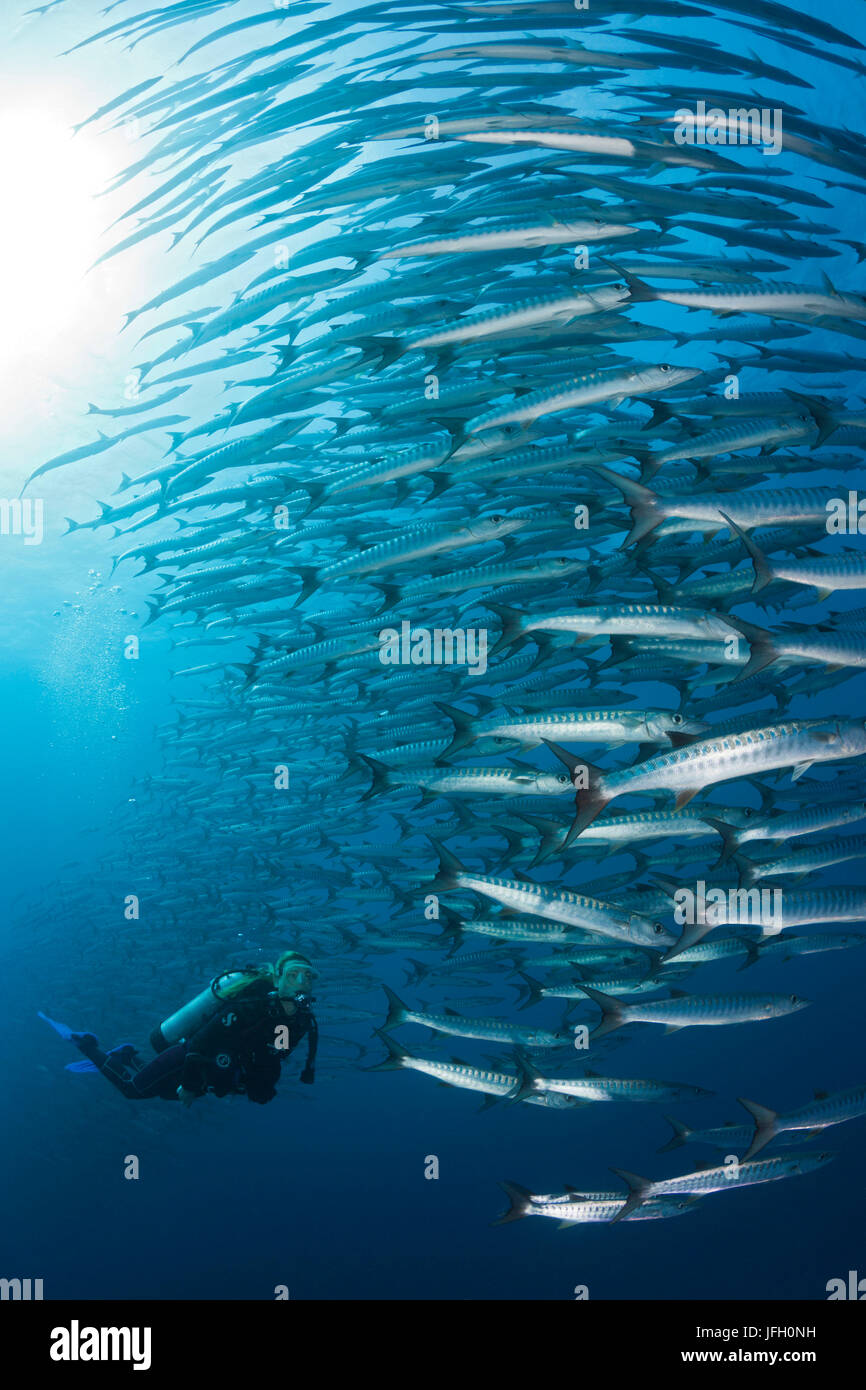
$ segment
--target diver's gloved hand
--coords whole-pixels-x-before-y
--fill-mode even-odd
[[[177,1089],[176,1094],[181,1103],[188,1108],[198,1098],[195,1092],[187,1090],[181,1085]]]

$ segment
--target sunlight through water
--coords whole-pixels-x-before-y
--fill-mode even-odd
[[[4,195],[4,214],[0,221],[0,299],[3,331],[0,335],[0,365],[4,370],[5,386],[10,385],[7,371],[22,355],[46,349],[85,312],[87,303],[84,276],[98,255],[104,213],[94,198],[104,184],[104,163],[90,144],[40,108],[0,109],[0,182]]]

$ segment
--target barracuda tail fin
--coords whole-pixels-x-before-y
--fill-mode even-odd
[[[622,1207],[612,1219],[612,1224],[624,1219],[637,1209],[646,1201],[652,1186],[651,1181],[628,1171],[616,1168],[610,1170],[628,1185],[629,1194]]]
[[[542,986],[537,980],[518,969],[518,974],[523,982],[522,986],[514,985],[518,992],[518,997],[526,996],[519,1008],[522,1010],[539,1002],[543,999]]]
[[[406,956],[407,963],[413,968],[410,970],[406,969],[406,985],[415,985],[421,982],[429,972],[430,967],[414,958]]]
[[[470,745],[474,740],[473,724],[476,717],[454,706],[434,701],[434,706],[452,722],[455,731],[453,739],[448,746],[438,757],[442,759],[457,752]]]
[[[828,402],[822,398],[797,392],[788,388],[783,388],[788,396],[803,405],[818,429],[818,436],[813,447],[818,447],[830,437],[840,425],[841,421],[834,413]]]
[[[736,856],[739,847],[738,828],[727,823],[718,818],[704,814],[701,818],[705,823],[717,831],[722,840],[722,847],[719,858],[711,868],[717,869]]]
[[[364,801],[379,793],[387,790],[389,786],[388,777],[390,770],[385,764],[363,753],[357,753],[360,760],[369,768],[372,778],[371,785],[359,800]]]
[[[748,640],[750,653],[749,660],[733,679],[732,684],[741,682],[771,665],[778,659],[779,653],[771,634],[764,629],[738,618],[734,619],[726,614],[724,620],[728,625]]]
[[[629,291],[631,303],[643,303],[656,301],[659,296],[655,290],[640,278],[612,261],[608,260],[607,263],[624,282]]]
[[[406,1021],[406,1017],[409,1011],[393,990],[384,984],[382,987],[388,1000],[389,1012],[383,1027],[383,1031],[396,1027]]]
[[[689,1135],[693,1132],[691,1128],[670,1116],[664,1116],[668,1123],[672,1127],[673,1133],[672,1138],[658,1149],[657,1153],[666,1153],[681,1147],[687,1142]]]
[[[499,638],[488,654],[492,657],[526,637],[521,626],[525,615],[510,607],[495,604],[485,601],[485,606],[499,618],[501,623],[501,632]]]
[[[506,1098],[510,1103],[517,1103],[532,1095],[537,1094],[538,1088],[536,1083],[541,1078],[541,1074],[524,1054],[518,1051],[515,1055],[515,1063],[517,1079],[513,1088],[507,1093]]]
[[[575,801],[576,815],[561,848],[566,849],[606,806],[611,798],[604,791],[603,771],[547,739],[541,740],[568,769],[576,794]]]
[[[506,1224],[525,1217],[531,1208],[531,1201],[532,1195],[529,1190],[515,1183],[503,1179],[499,1184],[508,1197],[509,1209],[490,1224],[495,1226]]]
[[[618,999],[595,989],[585,984],[581,984],[580,989],[602,1010],[602,1019],[590,1035],[594,1039],[600,1037],[617,1029],[627,1022],[627,1007]]]
[[[761,877],[761,864],[739,853],[735,853],[732,858],[738,872],[739,878],[738,887],[752,887]]]
[[[526,814],[521,812],[519,817],[536,830],[540,837],[538,847],[528,867],[532,868],[543,863],[553,856],[562,838],[562,827],[559,822]]]
[[[760,959],[760,943],[745,937],[737,938],[745,948],[745,958],[742,964],[738,968],[737,974],[757,963]]]
[[[743,544],[752,562],[755,576],[751,592],[755,595],[773,582],[773,576],[767,558],[750,537],[724,512],[720,512],[731,532],[737,535]]]
[[[315,566],[300,565],[295,567],[295,572],[301,579],[301,587],[293,605],[297,607],[304,603],[306,599],[310,597],[320,585],[319,572]]]
[[[371,1066],[366,1070],[389,1070],[400,1069],[405,1066],[405,1059],[411,1057],[410,1053],[402,1047],[381,1029],[374,1029],[374,1033],[378,1036],[387,1049],[388,1055],[385,1059]]]
[[[452,889],[458,885],[457,875],[463,872],[463,867],[459,860],[442,844],[431,839],[430,842],[437,853],[439,858],[439,865],[437,874],[427,887],[433,892],[443,889]]]
[[[738,1096],[738,1101],[750,1114],[755,1124],[755,1131],[750,1146],[740,1161],[744,1162],[753,1157],[765,1147],[778,1133],[778,1114],[771,1109]]]
[[[642,540],[656,528],[665,518],[659,508],[659,498],[651,489],[640,483],[599,464],[586,464],[596,473],[621,493],[631,512],[632,520],[632,528],[623,544],[627,546]]]

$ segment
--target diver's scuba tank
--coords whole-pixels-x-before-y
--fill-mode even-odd
[[[218,1014],[228,1000],[220,993],[224,988],[244,982],[254,983],[254,979],[262,976],[261,970],[254,967],[250,969],[225,971],[213,979],[208,986],[154,1029],[150,1036],[151,1045],[158,1054],[168,1047],[188,1038],[207,1022]]]

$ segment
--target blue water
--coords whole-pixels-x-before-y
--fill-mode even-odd
[[[826,952],[736,973],[737,963],[704,965],[685,987],[703,992],[772,989],[809,997],[811,1008],[762,1027],[624,1031],[603,1062],[613,1075],[681,1078],[715,1091],[712,1099],[687,1104],[589,1106],[573,1113],[503,1103],[479,1114],[476,1098],[413,1073],[367,1071],[383,1054],[370,1029],[385,1018],[382,992],[342,992],[353,959],[323,927],[338,921],[353,930],[422,931],[421,890],[409,911],[359,909],[350,894],[328,901],[284,842],[279,885],[256,883],[256,865],[235,858],[251,891],[276,902],[293,939],[340,958],[316,988],[333,1032],[368,1047],[365,1058],[326,1044],[315,1088],[299,1088],[293,1059],[273,1105],[207,1098],[183,1114],[159,1101],[133,1106],[96,1078],[65,1073],[71,1052],[37,1017],[38,1008],[111,1044],[132,1038],[143,1044],[152,1026],[229,964],[274,955],[277,939],[221,906],[222,848],[208,836],[242,822],[244,806],[225,806],[212,767],[204,779],[213,799],[195,856],[177,861],[171,839],[186,828],[183,803],[149,801],[148,776],[197,777],[197,768],[171,766],[172,699],[214,699],[214,677],[171,677],[173,670],[221,658],[221,649],[172,650],[170,623],[144,624],[157,581],[127,564],[110,573],[119,546],[107,527],[64,535],[64,517],[91,518],[120,482],[160,463],[167,443],[159,433],[45,477],[46,540],[32,550],[0,537],[4,606],[0,668],[4,805],[0,1003],[4,1014],[1,1276],[43,1278],[46,1298],[272,1298],[282,1284],[298,1299],[570,1298],[579,1284],[595,1299],[823,1298],[827,1281],[857,1267],[866,1210],[862,1173],[866,1121],[840,1126],[810,1146],[836,1154],[832,1166],[793,1180],[709,1197],[681,1220],[556,1229],[541,1219],[492,1228],[505,1203],[496,1181],[507,1177],[535,1191],[616,1188],[611,1165],[654,1177],[683,1172],[713,1151],[692,1147],[657,1156],[670,1133],[664,1112],[701,1126],[744,1121],[737,1095],[785,1110],[865,1080],[860,1020],[866,952]],[[189,244],[169,253],[165,237],[111,260],[91,275],[63,323],[12,356],[4,371],[2,484],[8,498],[41,461],[94,438],[87,402],[121,403],[126,376],[141,358],[122,316],[191,269]],[[259,8],[246,2],[210,21],[155,35],[111,67],[118,50],[103,42],[62,59],[58,54],[105,23],[91,4],[24,19],[4,14],[3,109],[46,105],[62,129],[174,61],[203,33]],[[808,77],[812,91],[761,80],[757,90],[800,107],[819,125],[862,128],[861,76],[709,16],[678,21],[648,16],[646,30],[709,40]],[[824,195],[832,208],[796,210],[862,240],[862,179],[782,154],[787,182]],[[805,389],[863,409],[859,373],[808,378],[743,368],[741,390]],[[795,261],[785,279],[815,285],[824,270],[842,292],[866,290],[856,251],[834,240],[835,258]],[[837,684],[793,704],[794,715],[862,716],[864,678],[843,671]],[[407,951],[367,955],[359,968],[409,999],[464,1006],[441,989],[404,986]],[[407,1026],[397,1036],[418,1053],[478,1061],[492,1051],[483,1044],[429,1037]],[[269,263],[266,256],[183,300],[183,308],[224,305]],[[113,179],[131,157],[124,133],[86,131],[100,179]],[[676,349],[650,341],[622,347],[625,356],[715,367],[705,342]],[[168,410],[191,415],[187,429],[222,407],[218,384],[208,377]],[[828,447],[774,484],[840,486]],[[778,345],[860,355],[859,339],[821,329]],[[820,16],[866,43],[866,24],[852,0],[833,0]],[[621,16],[593,33],[597,47],[631,50],[641,26]],[[787,617],[810,624],[859,605],[856,593],[792,610]],[[263,39],[253,30],[202,54],[200,69],[241,56]],[[506,1004],[464,1009],[556,1026],[562,1013],[555,1001],[518,1015]],[[749,98],[749,77],[695,76],[694,101],[722,86]],[[387,803],[373,804],[363,838],[398,839]],[[858,862],[829,868],[798,886],[862,883]],[[620,85],[689,84],[687,71],[632,72]],[[637,320],[685,328],[686,316],[666,305],[637,308]],[[94,203],[105,227],[135,199],[123,188]],[[604,73],[595,88],[575,86],[573,110],[592,115],[604,96]],[[630,685],[636,703],[672,703],[671,686]],[[237,244],[237,226],[207,242],[200,255],[217,258]],[[333,796],[324,830],[339,846],[342,802]],[[769,175],[774,162],[751,150],[743,172]],[[338,1024],[339,999],[376,1017]],[[123,896],[141,894],[142,920],[124,921]],[[599,875],[629,869],[626,857],[599,856]],[[140,635],[142,659],[123,660],[123,640]],[[719,257],[721,244],[695,236],[689,249]],[[712,799],[742,805],[749,793],[720,788]],[[287,744],[302,750],[311,733],[288,726]],[[758,607],[743,605],[740,616],[775,626]],[[728,357],[743,362],[733,318]],[[706,312],[687,321],[700,332],[716,322]],[[439,1158],[439,1180],[424,1178],[430,1155]],[[139,1160],[138,1180],[123,1177],[130,1154]],[[253,820],[232,849],[256,842]],[[845,486],[866,488],[866,474],[849,474]],[[819,775],[825,791],[835,778],[832,764]],[[426,520],[410,507],[394,519]],[[255,167],[242,153],[236,172]],[[448,841],[462,855],[470,841]]]

